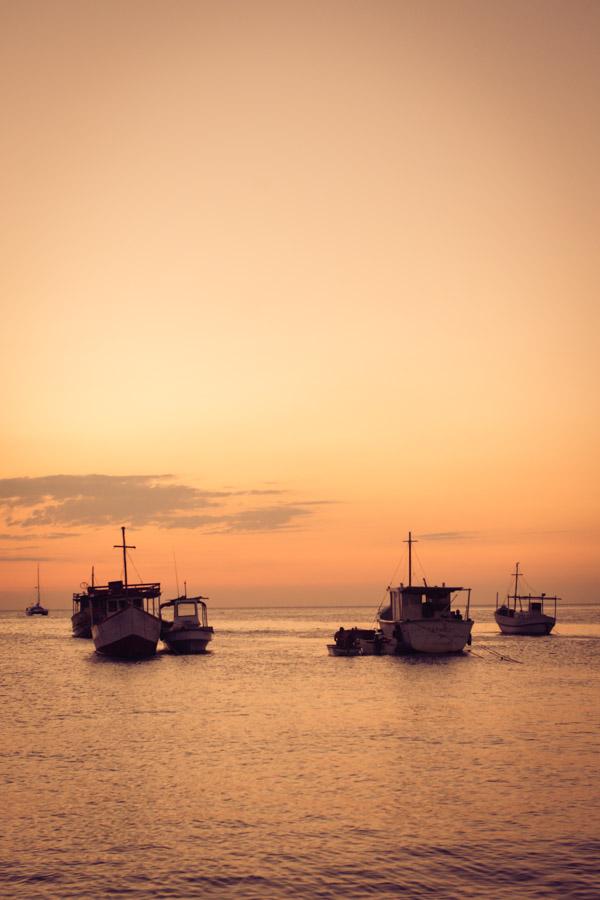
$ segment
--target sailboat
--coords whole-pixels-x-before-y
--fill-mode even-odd
[[[462,652],[466,644],[470,644],[473,621],[469,616],[471,588],[447,586],[444,582],[441,586],[429,586],[423,579],[423,586],[412,585],[412,548],[415,541],[409,531],[408,539],[408,585],[388,586],[389,604],[378,614],[378,621],[383,637],[383,648],[385,653],[398,654],[414,652],[433,654]],[[467,593],[465,617],[458,608],[452,609],[453,596],[459,592]]]
[[[556,612],[558,597],[554,596],[550,597],[543,593],[536,596],[519,594],[518,589],[519,578],[524,576],[519,570],[519,562],[517,562],[513,576],[515,578],[514,591],[512,595],[507,595],[507,601],[498,607],[498,594],[496,600],[495,620],[503,634],[520,635],[546,635],[551,632],[556,622]],[[544,610],[544,602],[553,602],[553,616],[547,615]]]
[[[25,612],[27,616],[39,615],[48,616],[48,609],[42,606],[40,596],[40,587],[39,564],[37,565],[37,583],[36,587],[37,595],[36,603],[26,608]]]
[[[156,606],[156,601],[160,599],[160,583],[129,583],[127,569],[127,550],[136,548],[126,544],[125,527],[122,527],[122,544],[113,546],[117,549],[122,549],[124,580],[112,581],[103,586],[95,586],[87,588],[89,601],[91,621],[91,634],[97,652],[106,656],[128,659],[140,659],[154,655],[159,640],[161,623]]]

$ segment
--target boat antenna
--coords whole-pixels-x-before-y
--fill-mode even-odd
[[[94,566],[92,566],[91,575],[91,587],[94,588]]]
[[[177,563],[176,562],[175,552],[173,550],[173,560],[175,572],[176,582],[177,596],[179,597],[180,595],[178,577]]]
[[[408,544],[408,587],[412,587],[412,544],[419,542],[411,537],[413,532],[409,531],[408,536],[408,540],[403,542]]]
[[[127,560],[126,549],[136,549],[135,545],[126,545],[126,541],[125,534],[126,529],[125,526],[121,526],[122,536],[122,544],[118,545],[113,545],[113,548],[122,549],[123,553],[124,581],[125,586],[126,590],[128,585],[127,574]]]

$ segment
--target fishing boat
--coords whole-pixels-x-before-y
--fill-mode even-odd
[[[517,562],[513,576],[515,580],[513,594],[507,595],[506,602],[498,607],[498,594],[496,600],[495,620],[503,634],[533,636],[550,634],[556,622],[557,596],[548,596],[543,593],[537,596],[530,594],[519,594],[519,578],[523,578],[523,573],[519,571],[519,563]],[[553,615],[548,615],[544,609],[544,603],[553,602]]]
[[[418,653],[437,654],[461,652],[470,641],[473,621],[469,616],[471,588],[449,586],[444,583],[440,586],[429,586],[423,579],[423,586],[412,585],[412,546],[416,542],[409,531],[408,539],[408,585],[388,586],[389,604],[378,613],[378,621],[383,637],[383,651],[388,654]],[[464,618],[458,608],[452,608],[455,597],[460,592],[466,593],[466,609]]]
[[[94,586],[93,591],[88,594],[91,624],[91,632],[96,651],[100,654],[116,658],[131,659],[142,659],[155,654],[160,634],[161,622],[156,605],[161,596],[160,583],[129,583],[127,569],[127,550],[136,548],[126,544],[125,527],[122,527],[122,544],[113,546],[123,551],[123,567],[124,579],[110,582],[104,586]]]
[[[91,639],[92,635],[91,628],[91,599],[96,589],[94,582],[94,569],[92,566],[91,585],[84,581],[80,585],[80,592],[73,593],[72,598],[72,614],[71,619],[73,636],[80,638]]]
[[[380,631],[373,629],[357,628],[345,629],[341,626],[334,636],[334,643],[326,645],[330,656],[345,657],[368,655],[380,655],[383,651],[383,637]]]
[[[187,587],[185,586],[183,595],[160,604],[159,609],[159,615],[161,620],[160,633],[161,639],[172,653],[183,654],[197,654],[206,652],[206,647],[212,639],[214,631],[212,627],[208,625],[206,600],[209,598],[200,596],[192,597],[187,597]]]
[[[48,609],[41,605],[40,587],[39,564],[37,567],[36,602],[26,608],[25,612],[27,616],[33,616],[37,615],[48,616]]]

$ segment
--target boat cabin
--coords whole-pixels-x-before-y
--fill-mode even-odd
[[[161,604],[159,610],[161,619],[165,622],[176,626],[180,628],[201,626],[199,627],[208,628],[207,608],[204,598],[182,596]]]
[[[102,586],[87,587],[88,596],[79,594],[80,609],[84,608],[82,602],[85,598],[92,610],[94,623],[104,618],[128,607],[132,606],[156,615],[156,600],[160,598],[160,583],[149,583],[129,584],[125,585],[123,581],[117,580]]]
[[[437,618],[444,616],[462,617],[459,611],[451,612],[452,593],[463,590],[463,587],[437,586],[405,586],[389,587],[391,620],[408,620]]]

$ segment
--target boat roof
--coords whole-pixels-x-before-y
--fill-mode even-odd
[[[401,591],[404,594],[419,596],[425,595],[434,599],[444,597],[453,592],[466,590],[460,586],[430,586],[426,585],[420,586],[407,586],[399,585],[393,589]]]
[[[122,581],[112,581],[105,585],[100,585],[88,586],[86,591],[79,595],[74,595],[74,599],[87,596],[93,598],[110,598],[129,597],[133,596],[138,597],[148,597],[150,598],[160,596],[161,590],[160,583],[156,582],[150,583],[128,583],[127,588]]]
[[[160,609],[170,606],[174,606],[188,602],[197,602],[203,605],[207,605],[203,602],[210,598],[199,595],[194,597],[182,596],[178,597],[164,602],[160,604]]]

